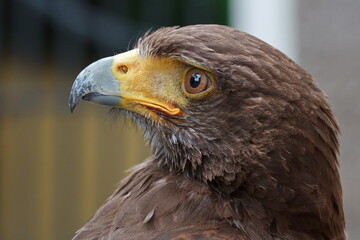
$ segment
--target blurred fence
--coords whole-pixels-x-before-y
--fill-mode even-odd
[[[93,214],[96,209],[113,190],[115,185],[124,175],[123,171],[146,157],[149,153],[144,146],[141,134],[122,126],[123,122],[115,122],[107,115],[107,110],[83,103],[75,115],[70,115],[67,106],[68,93],[76,73],[74,68],[66,72],[59,65],[63,64],[60,59],[52,55],[54,50],[72,52],[80,59],[87,60],[83,46],[78,49],[67,49],[57,44],[51,45],[51,52],[44,52],[38,56],[30,55],[14,49],[13,41],[21,41],[25,44],[37,41],[46,41],[46,34],[38,36],[36,32],[25,36],[14,34],[11,39],[11,50],[7,49],[1,71],[1,105],[0,128],[0,177],[1,181],[0,210],[0,239],[69,239],[72,233]],[[27,27],[28,22],[22,22],[20,27]],[[39,23],[39,29],[46,28]]]
[[[62,98],[65,106],[63,110],[56,109],[55,105],[61,100],[55,96],[50,95],[58,89],[65,90],[58,85],[49,86],[55,90],[44,89],[38,83],[32,86],[38,90],[48,92],[40,101],[42,106],[37,106],[38,102],[29,99],[27,103],[28,110],[13,112],[6,112],[1,119],[1,200],[0,204],[1,232],[1,239],[68,239],[76,228],[93,214],[95,210],[113,190],[115,185],[124,175],[123,171],[133,165],[136,161],[145,158],[147,154],[142,142],[141,135],[127,130],[110,127],[111,120],[99,117],[106,112],[94,111],[86,107],[73,116],[69,116],[66,106],[66,98]],[[21,96],[15,94],[5,99],[11,101]]]
[[[73,234],[95,211],[114,189],[117,182],[125,175],[124,171],[149,155],[149,151],[144,145],[141,133],[122,121],[110,118],[106,108],[82,102],[74,115],[70,115],[67,101],[72,82],[84,66],[101,57],[125,50],[129,40],[135,41],[137,36],[149,28],[164,25],[187,24],[206,22],[211,23],[226,23],[226,1],[219,0],[205,1],[141,1],[137,0],[119,1],[92,1],[2,0],[0,4],[0,205],[0,239],[12,240],[21,239],[70,239]]]

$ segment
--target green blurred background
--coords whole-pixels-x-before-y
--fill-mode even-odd
[[[84,67],[94,60],[130,49],[139,37],[150,28],[155,29],[162,26],[183,25],[202,23],[213,23],[230,25],[249,32],[270,42],[288,54],[315,76],[321,88],[327,92],[340,122],[342,130],[341,171],[344,188],[344,195],[350,239],[359,239],[360,231],[357,226],[360,221],[359,167],[360,143],[360,110],[358,96],[360,89],[359,71],[360,63],[360,2],[356,0],[337,1],[333,0],[227,0],[153,0],[1,0],[0,7],[0,240],[70,239],[74,233],[96,210],[112,192],[117,184],[126,174],[125,170],[146,158],[150,153],[139,131],[129,123],[121,119],[113,119],[106,108],[82,102],[73,116],[69,114],[67,99],[73,80]]]

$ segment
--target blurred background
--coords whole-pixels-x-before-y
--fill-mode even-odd
[[[349,239],[360,239],[360,164],[358,160],[360,153],[360,52],[360,0],[271,0],[196,0],[120,0],[0,0],[0,240],[70,239],[112,192],[117,184],[126,174],[125,170],[146,158],[150,153],[143,140],[141,132],[121,119],[115,121],[109,116],[107,107],[96,106],[83,102],[74,115],[70,115],[67,101],[72,82],[80,71],[91,62],[129,49],[145,31],[163,26],[184,25],[203,23],[213,23],[229,25],[250,33],[263,39],[286,53],[313,75],[322,89],[326,92],[340,123],[342,133],[341,137],[340,168],[344,193],[344,201]]]

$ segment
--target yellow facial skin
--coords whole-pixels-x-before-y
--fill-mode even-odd
[[[186,65],[178,61],[165,58],[159,58],[149,57],[143,58],[138,54],[138,50],[135,49],[115,56],[111,68],[111,70],[116,79],[120,82],[121,94],[122,99],[120,103],[121,107],[144,114],[144,110],[147,113],[151,113],[151,109],[162,112],[168,115],[181,115],[181,110],[177,106],[186,106],[187,100],[181,92],[181,81],[179,81],[187,67]]]
[[[126,109],[154,119],[159,120],[159,112],[168,116],[180,116],[185,114],[180,109],[185,107],[191,97],[201,97],[212,89],[214,84],[205,92],[198,94],[190,95],[183,90],[184,79],[187,72],[193,67],[174,59],[148,56],[144,57],[139,55],[138,49],[136,49],[114,56],[111,67],[111,71],[115,78],[120,84],[121,99],[118,107]],[[213,82],[213,77],[208,78]]]

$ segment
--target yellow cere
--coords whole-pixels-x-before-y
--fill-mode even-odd
[[[115,77],[120,83],[122,102],[125,105],[129,108],[129,104],[133,103],[159,110],[170,115],[176,115],[181,114],[181,110],[175,106],[185,106],[188,100],[182,93],[182,80],[184,73],[188,66],[176,60],[167,58],[141,57],[138,52],[138,49],[135,49],[115,56],[112,65],[112,72]],[[139,110],[139,107],[133,106],[131,110]]]

